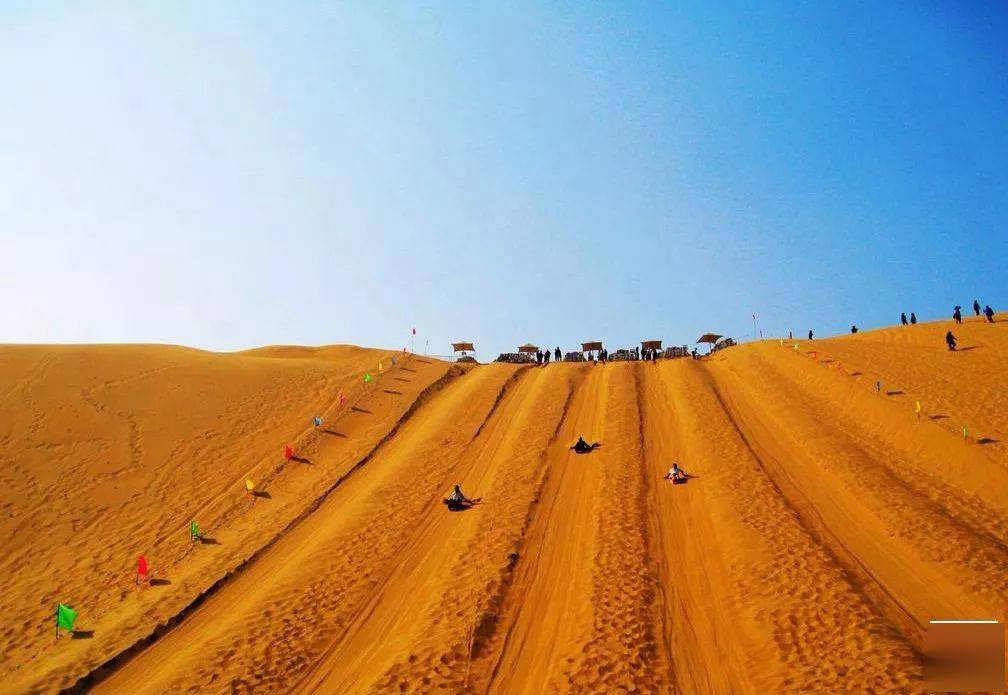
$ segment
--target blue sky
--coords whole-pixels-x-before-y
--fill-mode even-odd
[[[273,343],[403,345],[412,325],[438,354],[454,339],[472,339],[485,359],[527,340],[566,347],[596,337],[615,347],[655,336],[681,344],[708,330],[741,336],[752,332],[752,311],[767,334],[814,329],[818,335],[890,323],[904,310],[932,319],[976,297],[1002,310],[1008,302],[1008,9],[996,3],[395,3],[35,3],[4,3],[0,21],[0,341],[144,341],[233,349]]]

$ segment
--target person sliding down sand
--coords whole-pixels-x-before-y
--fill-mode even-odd
[[[674,482],[684,482],[689,476],[679,465],[676,461],[664,477],[664,479],[673,481]]]
[[[459,484],[455,484],[452,493],[444,500],[450,511],[458,511],[467,509],[480,502],[482,498],[467,498],[462,492]]]
[[[570,448],[578,453],[587,453],[591,451],[598,445],[597,442],[589,444],[583,437],[579,437],[578,441]]]

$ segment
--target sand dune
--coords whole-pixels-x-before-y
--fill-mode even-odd
[[[922,631],[932,617],[1003,617],[1008,603],[1008,457],[1005,450],[1008,324],[970,321],[955,329],[965,350],[950,354],[942,342],[947,323],[900,327],[817,341],[766,341],[729,348],[706,359],[529,368],[494,363],[465,369],[415,356],[390,367],[390,353],[356,348],[280,346],[224,355],[162,346],[2,347],[4,575],[13,579],[0,601],[13,621],[4,636],[2,691],[47,690],[75,685],[107,692],[750,692],[920,691]],[[73,603],[90,638],[53,640],[51,613],[57,599]],[[449,513],[440,500],[456,481],[484,502],[465,512]],[[134,587],[131,562],[142,551],[169,585]],[[217,543],[190,547],[185,525],[199,516]],[[267,483],[270,497],[250,505],[240,486],[246,474]],[[676,487],[661,477],[676,460],[697,477]],[[587,456],[568,450],[579,434],[603,444]],[[290,440],[306,461],[284,462],[280,447]],[[380,359],[387,367],[377,384],[360,379]],[[316,412],[327,417],[323,432],[310,425]],[[334,398],[341,389],[351,397],[342,408]]]

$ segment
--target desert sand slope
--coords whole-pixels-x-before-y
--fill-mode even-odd
[[[962,426],[967,425],[969,436],[1003,455],[1008,455],[1008,408],[1004,408],[1004,394],[1008,392],[1008,371],[1004,368],[1008,355],[1008,314],[995,315],[995,323],[988,323],[983,318],[969,317],[960,325],[951,320],[896,327],[821,340],[799,342],[801,352],[818,351],[820,360],[831,359],[849,373],[858,372],[857,381],[873,389],[877,379],[887,397],[913,410],[916,400],[921,403],[923,417],[960,435]],[[948,330],[954,331],[960,347],[956,352],[949,352],[943,338]]]
[[[1004,447],[1008,322],[956,327],[965,350],[952,354],[943,347],[944,322],[793,344],[775,340],[736,346],[701,360],[529,367],[495,364],[463,369],[417,358],[398,366],[317,433],[306,421],[379,354],[343,347],[323,351],[281,346],[227,357],[172,348],[73,348],[80,351],[166,351],[163,363],[139,355],[135,372],[110,363],[103,387],[91,390],[44,351],[12,355],[3,404],[20,429],[4,437],[60,452],[60,427],[87,414],[51,477],[42,482],[42,455],[31,464],[5,453],[4,480],[22,495],[8,503],[15,538],[39,518],[54,539],[22,538],[2,560],[15,580],[8,600],[37,655],[0,685],[3,690],[52,689],[94,671],[82,684],[104,692],[247,692],[694,693],[921,692],[923,630],[931,618],[1008,618],[1008,456]],[[91,640],[51,640],[50,604],[70,587],[88,599]],[[139,590],[130,586],[130,556],[146,547],[161,547],[171,584]],[[250,464],[262,466],[272,497],[249,506],[231,495]],[[203,507],[218,545],[186,546],[183,526]],[[441,501],[455,481],[483,502],[464,512],[450,513]],[[103,406],[49,414],[69,397],[45,401],[46,390],[86,394]],[[62,480],[86,481],[107,475],[81,506],[70,505]],[[170,447],[152,458],[159,413],[177,414]],[[279,462],[277,441],[294,437],[307,462]],[[95,671],[95,667],[177,613],[174,624]],[[661,478],[675,460],[695,476],[682,486]],[[96,572],[118,582],[116,593],[88,591]],[[259,447],[239,465],[246,446],[227,449],[231,431]],[[148,379],[165,379],[155,405],[145,411]],[[587,455],[569,451],[579,434],[602,445]],[[189,599],[233,567],[233,574],[192,607]],[[24,654],[15,628],[4,636],[14,653]],[[162,509],[180,490],[193,499]],[[181,373],[170,380],[155,370],[167,364]],[[58,555],[56,548],[76,543],[83,552]],[[31,587],[51,585],[60,580],[43,600]],[[88,433],[103,443],[87,455]],[[49,563],[43,571],[31,569],[28,558]],[[141,464],[129,457],[140,441]]]
[[[304,348],[296,355],[274,347],[249,353],[219,354],[169,346],[0,346],[0,502],[3,544],[0,571],[5,583],[0,608],[13,626],[2,635],[3,689],[52,688],[71,683],[175,614],[203,590],[279,532],[390,431],[421,392],[446,374],[446,364],[409,359],[392,368],[389,352],[349,347]],[[81,638],[54,643],[52,615],[57,601],[69,603],[80,612]],[[158,581],[140,590],[134,585],[136,557],[145,553]],[[188,541],[188,522],[194,517],[214,543],[193,548]],[[386,372],[378,389],[362,382],[365,369],[376,373],[380,359]],[[263,494],[251,509],[243,484],[248,476]],[[282,446],[289,441],[303,460],[285,462]],[[311,417],[326,417],[323,428],[314,430]]]

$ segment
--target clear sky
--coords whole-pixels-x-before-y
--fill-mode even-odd
[[[975,298],[1008,309],[1008,5],[982,2],[502,3],[140,3],[3,2],[0,18],[0,341],[144,341],[233,349],[276,343],[348,343],[401,348],[414,325],[433,353],[445,353],[452,339],[471,339],[485,359],[527,340],[566,347],[592,337],[617,347],[654,337],[682,344],[709,330],[742,337],[752,332],[752,312],[765,332],[830,333],[893,322],[903,310],[934,319]]]

